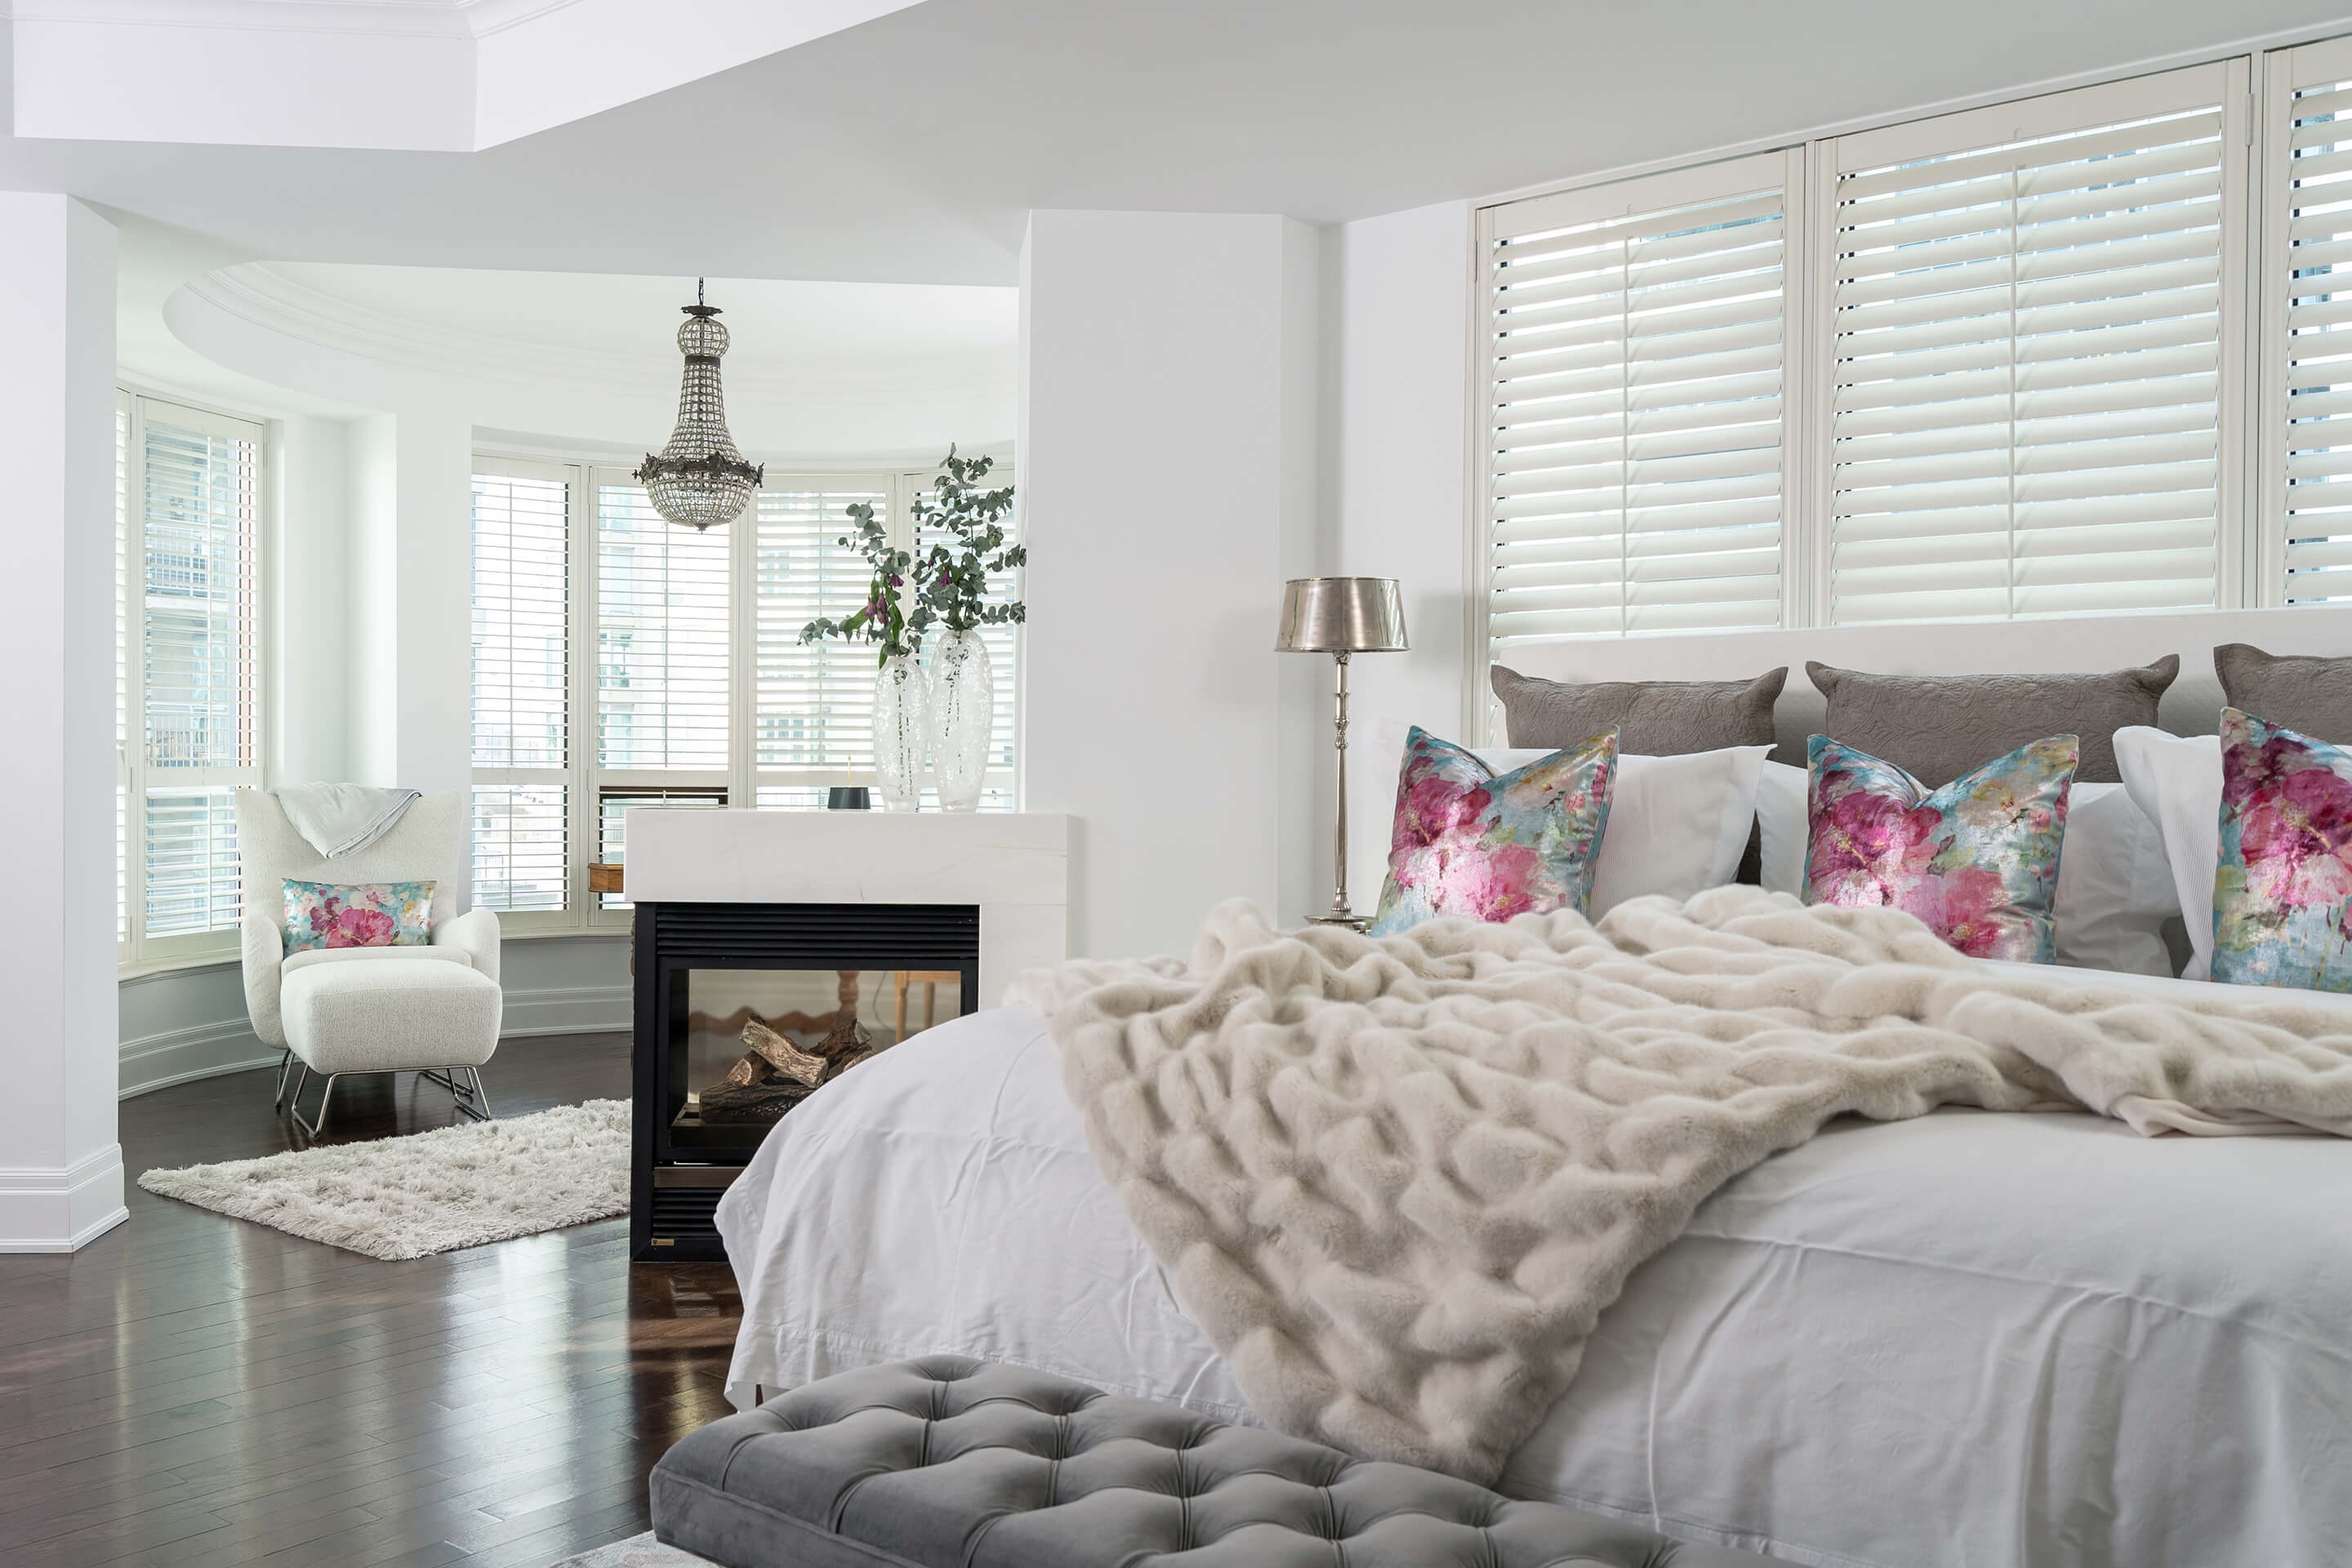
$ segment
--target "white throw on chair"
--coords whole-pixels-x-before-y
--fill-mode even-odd
[[[414,1070],[449,1089],[458,1110],[482,1120],[491,1115],[478,1069],[495,1052],[500,1026],[499,928],[494,912],[458,912],[469,890],[462,792],[423,795],[372,845],[339,858],[327,859],[296,830],[274,795],[241,789],[235,798],[246,911],[242,922],[244,983],[250,1021],[260,1040],[282,1049],[277,1097],[314,1137],[324,1126],[335,1079],[341,1076]],[[288,879],[342,885],[431,880],[430,945],[285,951],[282,883]],[[312,1071],[327,1079],[316,1121],[303,1121],[298,1100]],[[298,1059],[303,1070],[289,1094],[287,1076]]]

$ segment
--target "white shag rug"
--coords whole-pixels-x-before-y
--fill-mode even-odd
[[[517,1118],[471,1123],[379,1141],[316,1147],[238,1162],[145,1172],[139,1184],[147,1191],[384,1260],[404,1260],[578,1225],[625,1212],[629,1203],[630,1103],[601,1100]]]
[[[707,1559],[659,1543],[651,1531],[643,1534],[561,1560],[550,1568],[714,1568]]]

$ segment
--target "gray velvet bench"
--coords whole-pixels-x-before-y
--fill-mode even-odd
[[[651,1475],[651,1510],[659,1540],[729,1568],[1727,1568],[1768,1561],[1745,1552],[1677,1542],[1643,1528],[1549,1504],[1512,1500],[1462,1480],[1401,1465],[1359,1460],[1328,1447],[1103,1391],[1046,1373],[944,1355],[853,1371],[805,1385],[704,1427],[672,1447]]]

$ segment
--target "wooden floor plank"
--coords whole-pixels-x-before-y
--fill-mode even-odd
[[[530,1568],[646,1529],[645,1475],[672,1440],[727,1411],[722,1384],[741,1310],[725,1265],[630,1266],[624,1219],[402,1263],[385,1263],[132,1190],[130,1221],[70,1257],[0,1257],[0,1560],[12,1568],[222,1568],[250,1563],[393,1568]],[[273,1075],[264,1070],[185,1085],[122,1102],[121,1141],[129,1171],[249,1158],[308,1142],[269,1103]],[[626,1037],[585,1036],[506,1042],[484,1076],[506,1116],[629,1092]],[[402,1079],[339,1084],[330,1142],[361,1141],[453,1124],[446,1093]]]

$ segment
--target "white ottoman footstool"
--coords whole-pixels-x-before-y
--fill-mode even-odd
[[[502,994],[499,984],[464,961],[426,947],[337,950],[331,962],[301,962],[308,954],[291,955],[280,986],[280,1018],[287,1047],[302,1064],[305,1078],[294,1087],[294,1119],[315,1137],[323,1127],[335,1078],[346,1075],[416,1070],[450,1089],[460,1111],[482,1120],[490,1114],[478,1069],[494,1055],[499,1036]],[[312,1071],[328,1079],[316,1121],[302,1121],[298,1106],[302,1083]],[[470,1076],[470,1089],[457,1080],[460,1070]]]

